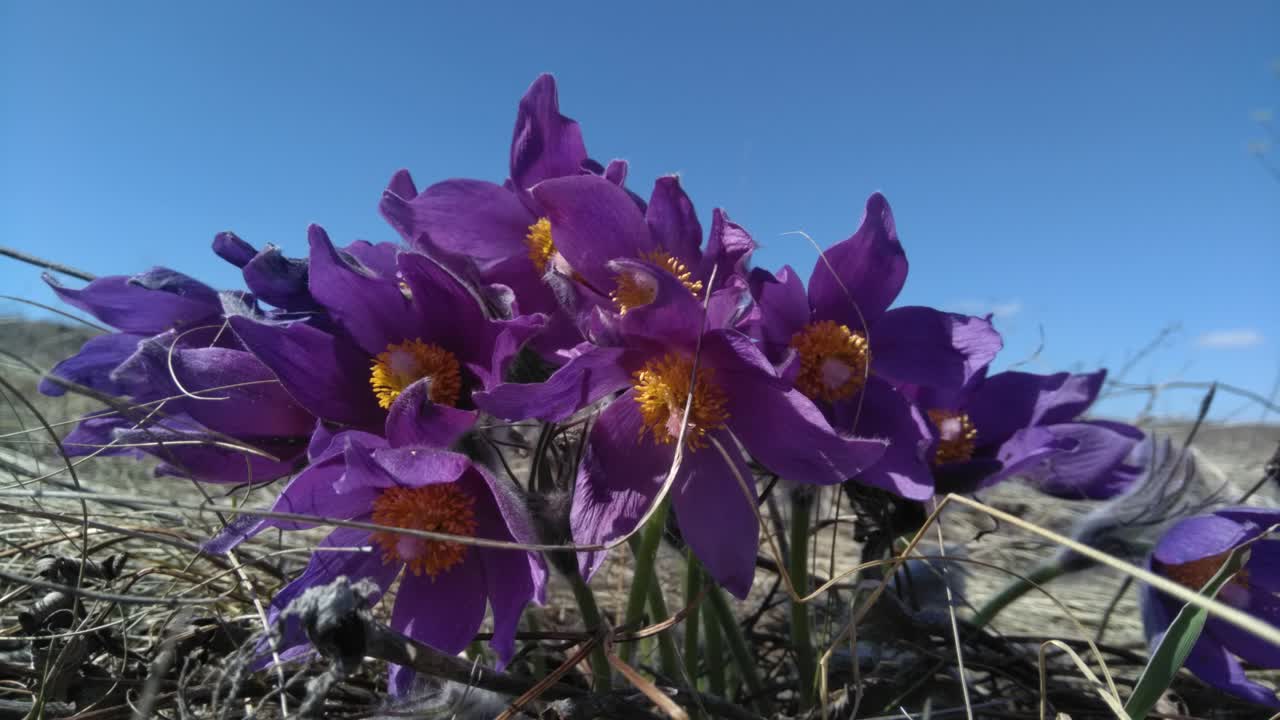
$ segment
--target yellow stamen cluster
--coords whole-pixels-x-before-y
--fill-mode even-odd
[[[453,483],[428,485],[414,488],[392,487],[383,491],[373,503],[372,522],[381,525],[470,537],[474,537],[477,527],[473,498]],[[414,575],[426,574],[433,579],[463,561],[468,547],[458,542],[430,540],[384,531],[372,532],[372,540],[382,548],[384,563],[403,562]]]
[[[870,355],[868,342],[862,334],[851,331],[848,327],[829,320],[809,323],[792,337],[790,344],[798,352],[800,368],[795,382],[797,389],[812,399],[833,402],[851,397],[863,387],[869,369]]]
[[[635,399],[639,406],[644,426],[641,431],[642,438],[647,429],[657,444],[674,443],[680,432],[685,406],[690,394],[693,365],[693,359],[682,355],[668,354],[661,358],[650,360],[634,376]],[[692,450],[707,446],[706,434],[723,426],[728,418],[727,398],[723,390],[714,383],[710,369],[700,366],[696,380],[692,386],[692,404],[685,436],[685,446]]]
[[[679,260],[664,250],[654,250],[642,254],[641,259],[663,268],[684,285],[695,297],[700,295],[703,289],[703,283],[693,279],[692,272]]]
[[[459,363],[453,354],[436,345],[425,343],[420,340],[411,340],[400,343],[388,345],[387,349],[376,357],[371,369],[370,383],[380,406],[385,409],[389,409],[397,397],[409,386],[420,379],[427,378],[431,379],[428,395],[432,403],[455,406],[459,400],[462,382]]]
[[[545,217],[541,217],[533,224],[529,226],[525,239],[528,250],[528,256],[540,273],[545,273],[556,251],[552,237],[550,220]]]
[[[939,430],[940,438],[933,460],[934,466],[967,461],[972,458],[978,434],[976,428],[967,414],[948,410],[933,409],[928,411],[929,418]]]
[[[619,315],[625,315],[629,310],[650,304],[655,300],[657,292],[657,281],[646,272],[637,270],[624,270],[615,276],[615,289],[610,292],[610,297],[618,309]]]

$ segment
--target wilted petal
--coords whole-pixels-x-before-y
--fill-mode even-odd
[[[895,383],[906,383],[947,388],[960,388],[967,384],[992,361],[1002,346],[1002,340],[989,321],[975,317],[937,311],[930,307],[898,307],[883,314],[873,327],[869,339],[873,371]]]
[[[817,260],[809,282],[809,295],[815,320],[834,320],[857,332],[873,326],[901,291],[908,272],[908,262],[897,236],[894,220],[887,200],[879,193],[873,193],[867,201],[865,214],[858,230],[849,238],[831,247]]]

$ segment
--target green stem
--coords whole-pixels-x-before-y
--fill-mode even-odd
[[[809,533],[813,495],[805,488],[797,488],[791,492],[791,513],[789,574],[796,593],[803,596],[808,594],[810,586],[808,568]],[[809,608],[807,604],[793,600],[791,604],[791,640],[796,654],[801,710],[807,710],[812,707],[814,701],[816,677],[816,662],[811,637]]]
[[[624,616],[624,625],[633,630],[643,618],[645,604],[649,597],[650,587],[655,585],[654,567],[657,553],[665,528],[668,511],[668,501],[664,499],[640,533],[638,543],[632,543],[635,557],[635,568]],[[638,643],[631,643],[623,648],[622,659],[633,665]]]
[[[590,634],[599,631],[603,624],[600,612],[592,591],[578,572],[575,571],[568,576],[578,605],[583,617],[585,628]],[[589,663],[592,669],[594,690],[598,692],[606,692],[611,687],[611,668],[603,644],[597,644],[589,656]]]
[[[735,663],[759,712],[766,716],[773,716],[771,702],[762,694],[763,684],[741,628],[735,617],[723,590],[717,585],[712,585],[708,595],[710,602],[710,610],[715,616],[727,642]]]
[[[1065,567],[1059,563],[1049,562],[1038,565],[1027,574],[1025,579],[1019,578],[1007,585],[995,596],[986,602],[977,612],[971,622],[976,629],[986,625],[1006,607],[1028,592],[1060,576],[1065,573]]]
[[[706,645],[706,665],[709,691],[714,695],[722,698],[726,697],[726,688],[723,636],[717,616],[709,607],[710,599],[713,589],[709,588],[706,600],[708,607],[707,611],[703,614]],[[693,560],[694,567],[702,574],[701,566]]]
[[[702,589],[702,572],[690,550],[686,550],[686,569],[684,602],[686,607],[690,608],[684,620],[683,656],[686,681],[691,689],[697,689],[698,669],[698,649],[699,608],[692,606]]]
[[[671,630],[667,629],[657,635],[659,649],[661,670],[670,682],[680,684],[680,670],[681,666],[678,653]],[[656,623],[668,619],[670,615],[660,584],[656,582],[650,585],[649,602],[652,618],[652,622]]]

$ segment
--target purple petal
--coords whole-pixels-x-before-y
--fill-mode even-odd
[[[1246,675],[1239,661],[1228,652],[1227,648],[1213,641],[1212,636],[1202,635],[1187,658],[1185,667],[1205,683],[1241,698],[1273,708],[1280,708],[1280,700],[1273,690],[1250,680]]]
[[[309,286],[309,262],[305,259],[286,257],[280,249],[272,245],[268,245],[245,265],[242,272],[247,287],[261,300],[278,308],[296,312],[317,310],[320,306],[312,295]]]
[[[608,267],[614,278],[627,277],[630,283],[652,290],[652,301],[631,307],[616,321],[622,343],[629,345],[651,342],[692,351],[703,331],[704,317],[703,305],[685,285],[668,271],[646,261],[621,259],[609,262]],[[709,329],[715,327],[708,308],[706,323]]]
[[[530,226],[537,220],[512,191],[495,184],[478,180],[452,179],[433,185],[417,196],[400,196],[389,191],[385,193],[379,206],[383,216],[409,244],[418,246],[420,237],[425,233],[435,247],[470,257],[482,268],[514,256],[522,257],[528,273],[536,272],[529,258],[525,238]]]
[[[989,321],[975,317],[942,312],[926,307],[899,307],[884,313],[874,325],[869,338],[873,371],[893,382],[957,389],[966,385],[992,361],[1002,346],[1002,340]]]
[[[836,404],[834,408],[835,426],[860,436],[886,440],[888,444],[880,460],[853,479],[862,484],[880,488],[907,499],[924,500],[934,495],[933,473],[930,464],[934,443],[929,424],[919,409],[887,383],[872,376],[858,395]]]
[[[484,565],[471,556],[474,548],[469,548],[463,561],[436,576],[405,574],[400,584],[390,623],[392,628],[444,653],[458,654],[474,639],[484,618],[487,598]]]
[[[732,275],[744,274],[747,261],[757,245],[746,230],[731,221],[723,210],[718,208],[713,211],[712,222],[706,249],[697,272],[698,279],[714,286],[706,289],[714,290],[725,286]],[[712,280],[713,270],[715,275]]]
[[[761,339],[771,360],[780,361],[787,350],[793,336],[809,322],[810,310],[806,293],[801,280],[788,264],[778,271],[776,278],[765,271],[754,270],[751,277],[752,294],[755,300],[754,307],[755,319],[752,324],[754,333]]]
[[[466,551],[483,564],[488,598],[494,614],[494,635],[490,644],[499,657],[498,670],[503,669],[514,653],[514,636],[524,609],[532,599],[544,602],[547,570],[539,554],[516,550],[471,547]],[[537,543],[537,539],[523,505],[510,489],[502,485],[479,466],[474,466],[474,472],[466,480],[476,499],[477,537],[512,542]],[[502,507],[509,502],[512,507]]]
[[[242,268],[257,254],[257,250],[250,244],[239,237],[235,233],[227,231],[216,234],[212,244],[212,248],[215,254],[238,268]]]
[[[682,534],[699,559],[717,582],[739,599],[745,599],[753,583],[757,548],[759,544],[759,526],[754,507],[756,498],[753,476],[733,438],[723,431],[714,433],[733,461],[732,469],[722,454],[715,447],[704,447],[685,454],[679,476],[672,490],[672,498]],[[744,481],[750,493],[750,500],[744,492],[738,476]]]
[[[396,398],[391,407],[386,420],[386,436],[393,446],[418,446],[440,448],[448,448],[474,426],[478,413],[432,402],[429,398],[430,378],[425,378],[412,384]]]
[[[628,165],[627,161],[620,159],[614,159],[604,168],[603,177],[616,185],[620,187],[624,187],[628,171]]]
[[[968,407],[968,413],[986,442],[999,442],[1023,427],[1042,424],[1069,422],[1085,410],[1095,398],[1105,376],[1105,371],[1080,375],[1065,373],[1046,375],[1009,371],[986,378],[977,389]]]
[[[1246,662],[1261,668],[1275,669],[1280,667],[1280,646],[1275,645],[1249,632],[1222,620],[1209,617],[1203,631],[1213,642],[1222,646]],[[1250,612],[1274,625],[1280,612],[1280,605],[1274,595],[1257,591],[1251,592]],[[1265,616],[1263,612],[1269,612],[1270,616]]]
[[[581,175],[543,181],[533,188],[533,195],[544,208],[551,225],[552,239],[558,251],[573,270],[581,276],[598,292],[606,293],[613,288],[612,274],[605,265],[610,261],[618,258],[637,259],[658,248],[650,234],[643,215],[625,191],[601,177],[590,175]]]
[[[543,74],[534,81],[520,102],[511,148],[510,163],[510,176],[516,187],[525,190],[547,179],[575,175],[587,157],[580,128],[575,121],[560,114],[555,80],[551,75]]]
[[[418,487],[455,482],[472,466],[466,456],[444,450],[415,447],[401,447],[397,448],[379,447],[372,448],[359,443],[351,443],[346,448],[344,456],[346,467],[345,473],[335,484],[336,490],[341,493],[353,492],[358,488]]]
[[[109,333],[91,338],[85,342],[78,353],[58,363],[49,374],[109,395],[122,396],[129,394],[127,383],[121,383],[111,376],[112,371],[132,355],[146,336],[122,333]],[[42,394],[57,397],[66,394],[66,387],[48,377],[40,380],[38,388]]]
[[[610,404],[600,415],[590,433],[585,454],[579,469],[570,518],[571,531],[575,543],[581,545],[608,543],[632,531],[651,504],[669,471],[672,460],[673,445],[656,445],[650,436],[641,436],[645,428],[632,390]],[[579,563],[584,577],[589,579],[604,560],[606,551],[592,551],[579,554]]]
[[[1043,426],[1059,438],[1073,441],[1073,448],[1052,454],[1047,460],[1023,472],[1027,480],[1043,492],[1054,496],[1076,499],[1108,499],[1126,490],[1133,476],[1114,473],[1142,438],[1141,432],[1127,426],[1116,427],[1110,424],[1092,422],[1088,423],[1067,423]]]
[[[350,256],[345,257],[339,254],[322,228],[313,224],[309,229],[310,254],[309,285],[311,293],[368,355],[375,355],[385,350],[388,344],[406,339],[403,325],[406,318],[413,317],[409,305],[394,277],[380,277]]]
[[[460,360],[477,362],[487,366],[492,360],[494,338],[499,330],[485,315],[479,296],[467,287],[435,261],[423,255],[412,253],[402,253],[399,258],[400,272],[412,295],[413,322],[408,323],[409,330],[403,337],[435,343],[457,355]],[[399,318],[402,333],[405,329],[404,318]]]
[[[656,181],[645,214],[645,219],[655,243],[695,273],[699,268],[701,260],[702,229],[691,201],[681,186],[678,176],[663,176]]]
[[[1159,541],[1152,555],[1155,567],[1177,565],[1193,562],[1225,553],[1256,536],[1261,531],[1218,515],[1203,515],[1184,519],[1169,529]]]
[[[833,320],[856,331],[873,326],[901,291],[908,272],[908,262],[898,239],[892,212],[886,199],[879,193],[873,193],[868,200],[862,223],[854,235],[828,249],[816,263],[809,282],[809,295],[815,319]]]
[[[385,192],[387,192],[397,195],[402,198],[410,198],[414,197],[419,193],[409,171],[402,168],[394,173],[392,177],[389,181]]]
[[[480,409],[497,417],[508,420],[538,419],[548,422],[560,422],[604,396],[628,386],[631,381],[630,372],[623,366],[624,350],[616,348],[595,348],[572,359],[543,383],[529,384],[508,383],[500,385],[489,391],[473,393],[473,400]]]
[[[781,477],[796,483],[829,484],[840,483],[868,469],[882,457],[886,445],[884,441],[840,436],[828,423],[816,406],[798,391],[784,388],[766,359],[749,341],[735,333],[709,333],[703,341],[708,367],[714,368],[714,382],[728,393],[729,427],[753,457]]]
[[[135,276],[110,276],[98,278],[79,290],[63,287],[49,274],[44,274],[43,279],[62,300],[91,314],[99,320],[124,332],[151,335],[173,329],[186,328],[220,321],[221,304],[217,294],[213,289],[185,275],[163,267],[156,267]]]
[[[234,316],[229,323],[245,346],[273,371],[290,395],[317,417],[355,427],[366,428],[382,426],[385,416],[368,384],[370,357],[347,342],[303,323],[294,323],[284,326],[270,325]]]
[[[1033,469],[1050,457],[1060,452],[1069,451],[1075,447],[1076,441],[1040,427],[1031,427],[1022,429],[997,446],[995,455],[999,465],[994,471],[981,478],[978,486],[971,489],[948,486],[948,492],[966,492],[992,486],[1002,481]],[[981,426],[977,426],[979,447],[985,446],[984,437]]]

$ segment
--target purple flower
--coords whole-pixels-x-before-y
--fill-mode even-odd
[[[1250,555],[1243,568],[1220,589],[1217,599],[1275,625],[1280,625],[1280,540],[1257,539],[1280,520],[1280,511],[1238,507],[1181,520],[1162,537],[1146,563],[1149,569],[1197,592],[1217,573],[1232,549],[1252,540]],[[1262,669],[1280,669],[1280,648],[1222,620],[1210,617],[1184,666],[1207,684],[1242,698],[1278,709],[1280,702],[1274,691],[1246,678],[1241,660]],[[1182,606],[1179,601],[1146,585],[1141,594],[1144,628],[1150,645],[1154,648]]]
[[[1144,435],[1141,431],[1125,423],[1077,418],[1094,402],[1105,380],[1105,369],[1094,373],[1042,375],[1012,371],[975,379],[969,388],[950,393],[921,388],[908,389],[908,394],[925,406],[939,439],[934,461],[939,492],[973,492],[1018,474],[1047,494],[1070,499],[1108,499],[1121,493],[1135,481],[1142,470],[1127,460]]]
[[[793,378],[794,386],[826,409],[838,427],[891,439],[883,460],[856,480],[914,500],[932,496],[933,484],[928,461],[935,441],[925,416],[894,387],[905,383],[958,389],[986,367],[1003,344],[988,320],[911,306],[888,309],[904,285],[909,265],[897,236],[891,209],[883,196],[876,192],[868,199],[862,224],[852,236],[828,249],[816,263],[806,290],[792,268],[784,267],[775,277],[756,270],[751,278],[756,305],[746,323],[770,359],[781,364],[784,377]]]
[[[308,290],[323,312],[304,321],[280,322],[232,316],[229,323],[245,346],[267,365],[297,402],[323,420],[357,429],[380,431],[389,415],[410,410],[396,407],[412,384],[424,381],[430,390],[423,397],[428,406],[414,411],[432,436],[431,444],[445,448],[473,425],[477,414],[470,400],[471,389],[492,387],[500,381],[510,359],[541,323],[541,317],[523,317],[508,321],[489,320],[476,294],[430,258],[414,253],[399,253],[394,246],[356,243],[339,252],[322,229],[313,225],[309,232],[310,248]]]
[[[281,389],[269,370],[237,344],[233,335],[223,331],[223,315],[227,306],[252,306],[252,297],[237,293],[220,293],[185,275],[160,267],[132,277],[114,276],[97,279],[80,290],[65,288],[46,278],[59,297],[123,331],[92,337],[77,354],[59,363],[49,375],[122,399],[113,411],[91,415],[66,437],[64,445],[70,455],[153,455],[162,461],[156,473],[189,477],[208,482],[262,482],[293,472],[315,420]],[[41,393],[63,395],[65,387],[50,377],[40,382]],[[274,459],[228,447],[237,442],[271,455]]]
[[[542,75],[533,83],[520,102],[510,153],[509,178],[505,185],[470,179],[453,179],[434,184],[419,194],[407,170],[398,171],[390,182],[380,204],[382,214],[410,245],[432,256],[459,274],[467,275],[466,267],[473,266],[483,283],[508,286],[516,295],[520,313],[545,313],[553,320],[540,342],[550,350],[561,350],[582,340],[566,316],[557,313],[559,306],[553,289],[541,280],[555,255],[544,211],[528,189],[544,180],[581,174],[599,167],[588,158],[578,123],[560,114],[555,80],[551,75]],[[626,164],[620,162],[611,164],[606,177],[620,185],[625,178]]]
[[[570,518],[573,539],[580,544],[607,543],[631,531],[657,494],[671,465],[687,397],[692,396],[683,460],[670,492],[684,538],[718,581],[737,596],[744,597],[752,583],[758,537],[757,517],[737,478],[744,478],[752,495],[755,487],[740,446],[767,468],[792,481],[823,484],[839,483],[874,463],[884,451],[884,442],[844,437],[834,432],[815,405],[781,379],[748,337],[729,327],[741,293],[730,289],[712,294],[703,330],[703,306],[684,281],[662,266],[641,260],[609,261],[617,313],[599,315],[601,345],[586,347],[542,385],[503,385],[476,397],[477,404],[498,417],[556,422],[613,393],[622,392],[595,420],[580,468]],[[586,552],[579,557],[583,571],[588,577],[602,563],[604,552]]]
[[[537,543],[536,536],[521,497],[463,455],[422,446],[420,420],[408,412],[388,424],[388,439],[358,431],[317,435],[310,465],[281,492],[272,511],[510,542]],[[391,627],[443,652],[457,654],[471,642],[484,619],[486,604],[492,609],[494,633],[490,643],[504,666],[512,657],[518,621],[529,601],[545,602],[546,565],[539,554],[517,550],[470,546],[458,542],[427,540],[390,532],[338,527],[321,543],[304,572],[275,595],[270,606],[275,617],[309,587],[326,584],[339,577],[369,578],[384,592],[404,570],[391,616]],[[234,523],[205,548],[220,553],[269,526],[289,530],[313,527],[314,523],[266,518],[259,521]],[[287,623],[281,648],[286,659],[302,654],[305,638],[297,620]],[[393,665],[389,682],[392,694],[403,695],[412,684],[413,670]],[[408,392],[424,403],[428,388],[420,383]]]

